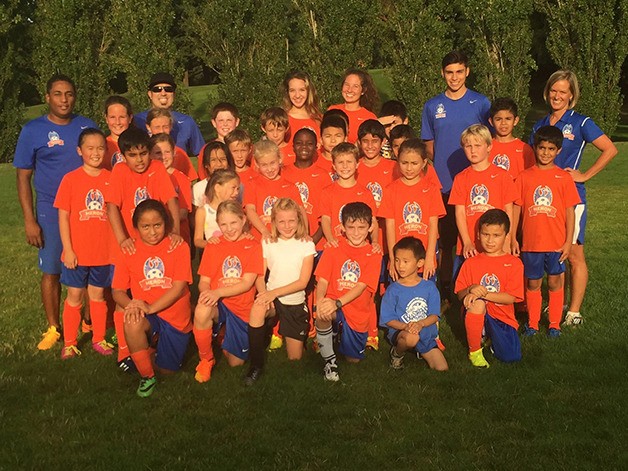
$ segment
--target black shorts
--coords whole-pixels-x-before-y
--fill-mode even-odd
[[[450,196],[450,194],[442,194],[443,203],[446,211],[446,215],[439,219],[439,242],[442,249],[442,256],[450,255],[451,249],[456,246],[458,235],[458,231],[455,216],[455,206],[447,204]]]
[[[295,305],[286,305],[275,299],[274,304],[275,310],[280,322],[279,329],[279,334],[285,337],[292,338],[304,342],[307,338],[309,331],[309,312],[306,303]]]

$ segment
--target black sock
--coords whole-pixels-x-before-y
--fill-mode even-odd
[[[265,326],[257,327],[253,327],[249,325],[248,329],[249,345],[249,353],[250,367],[262,369],[264,365],[264,351],[265,333],[266,329]]]

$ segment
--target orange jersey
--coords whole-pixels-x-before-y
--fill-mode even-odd
[[[155,199],[165,204],[172,198],[178,197],[171,182],[170,177],[162,163],[158,161],[151,161],[146,171],[142,173],[137,173],[131,170],[125,162],[117,164],[112,171],[108,189],[105,194],[105,201],[116,205],[120,210],[128,235],[136,234],[132,222],[132,217],[136,207],[139,203],[147,199]]]
[[[377,216],[377,208],[373,197],[371,191],[361,184],[357,183],[352,187],[348,188],[341,187],[336,181],[323,189],[320,202],[320,212],[321,216],[327,216],[331,218],[331,225],[334,236],[338,238],[342,233],[341,209],[347,204],[353,202],[362,202],[368,205],[373,212],[373,216]]]
[[[91,176],[81,167],[64,176],[59,187],[53,207],[69,212],[70,236],[73,249],[81,266],[100,266],[110,264],[112,236],[105,205],[104,193],[110,177],[110,172],[103,169],[98,176]]]
[[[185,174],[174,168],[174,172],[170,174],[170,178],[178,198],[180,209],[186,209],[189,215],[192,210],[192,197],[191,182]],[[190,224],[187,216],[180,219],[180,234],[186,242],[191,243]]]
[[[181,172],[186,175],[190,182],[191,182],[199,178],[199,176],[193,165],[191,160],[187,154],[183,149],[179,147],[175,147],[175,152],[173,164],[173,167]]]
[[[373,195],[377,208],[381,203],[384,190],[396,177],[397,166],[395,162],[387,159],[381,158],[379,162],[374,166],[367,166],[363,157],[357,171],[357,181],[368,188]]]
[[[106,145],[105,156],[102,163],[101,168],[111,171],[112,169],[117,163],[125,161],[124,157],[120,151],[117,141],[114,141],[111,136],[106,136]]]
[[[464,206],[468,232],[471,239],[477,250],[482,251],[476,236],[478,232],[477,223],[482,214],[488,210],[495,208],[504,210],[506,204],[513,203],[516,197],[516,192],[513,180],[508,172],[491,164],[488,168],[482,171],[477,171],[470,167],[457,174],[454,180],[448,204]],[[457,254],[461,256],[463,244],[459,235],[457,245]]]
[[[347,137],[347,141],[354,144],[358,139],[358,127],[365,121],[371,119],[377,120],[377,116],[372,112],[362,107],[357,110],[351,111],[346,109],[346,105],[344,104],[331,105],[328,109],[339,109],[346,113],[349,119],[349,123]]]
[[[490,152],[489,159],[493,164],[508,171],[514,179],[525,169],[529,168],[535,164],[535,156],[533,150],[530,146],[519,139],[515,139],[507,143],[500,142],[493,138],[492,148]]]
[[[221,237],[218,244],[208,244],[204,250],[197,274],[210,278],[210,290],[234,285],[242,281],[244,273],[251,273],[260,276],[264,276],[264,268],[261,244],[257,240],[244,239],[234,242],[228,241]],[[250,311],[254,303],[256,291],[254,284],[247,292],[238,295],[221,299],[225,306],[245,322],[249,321]]]
[[[243,201],[244,206],[250,205],[254,206],[256,212],[269,231],[271,227],[271,210],[276,201],[280,198],[292,198],[297,204],[301,203],[301,196],[295,183],[289,181],[281,174],[277,180],[270,180],[260,175],[249,184],[246,189]],[[252,228],[252,234],[257,235],[260,233],[254,228]]]
[[[325,297],[333,299],[337,299],[348,291],[355,287],[358,282],[366,284],[366,288],[359,297],[343,306],[342,310],[350,327],[357,332],[367,332],[369,324],[369,317],[375,315],[375,305],[373,297],[378,285],[381,267],[382,255],[372,252],[372,246],[368,244],[358,248],[350,245],[343,237],[336,248],[330,247],[324,250],[316,269],[315,274],[317,280],[324,279],[329,283]]]
[[[549,252],[558,250],[566,241],[566,209],[579,204],[581,200],[572,177],[565,171],[556,166],[550,169],[543,170],[535,166],[521,172],[516,181],[517,197],[514,203],[521,207],[521,217],[523,232],[523,243],[522,250],[532,252]]]
[[[336,171],[334,169],[332,160],[327,160],[322,154],[322,149],[319,149],[317,156],[317,158],[314,163],[318,166],[322,168],[329,173],[330,178],[334,181],[337,179]]]
[[[282,168],[289,166],[294,164],[296,157],[292,144],[289,143],[284,146],[279,148],[281,156],[281,160]]]
[[[192,282],[191,264],[188,245],[184,243],[172,250],[169,249],[170,239],[166,236],[158,245],[149,245],[140,240],[135,243],[136,251],[133,255],[123,254],[118,257],[114,272],[112,289],[125,290],[131,289],[132,298],[142,300],[149,304],[156,302],[170,289],[176,281],[183,281],[188,284]],[[186,284],[184,292],[172,305],[156,314],[180,331],[187,332],[191,330],[191,316],[190,293]]]
[[[431,185],[436,186],[439,191],[442,189],[442,185],[438,177],[435,169],[433,163],[428,163],[425,168],[425,176],[421,178],[425,178]]]
[[[472,285],[482,285],[490,292],[499,293],[506,293],[515,297],[515,302],[522,302],[524,294],[524,285],[523,264],[519,258],[510,254],[493,257],[481,252],[477,256],[466,259],[462,265],[455,284],[455,292],[457,293]],[[492,302],[486,302],[487,314],[517,329],[518,325],[514,311],[514,304],[500,304]]]
[[[288,114],[289,122],[289,145],[290,147],[296,132],[303,128],[307,128],[313,130],[316,134],[318,144],[321,140],[320,135],[320,122],[315,120],[311,118],[296,118]]]

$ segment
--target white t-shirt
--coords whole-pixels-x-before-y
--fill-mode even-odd
[[[287,285],[299,279],[303,263],[303,259],[308,256],[316,254],[314,243],[310,241],[298,240],[293,238],[288,240],[280,239],[276,242],[262,242],[263,254],[266,261],[269,272],[269,276],[266,289],[270,290]],[[287,295],[278,298],[283,304],[290,305],[297,305],[305,302],[305,291],[303,290]]]
[[[216,220],[216,210],[212,209],[209,204],[206,203],[202,206],[205,211],[205,215],[204,230],[205,240],[208,240],[212,237],[218,237],[222,235],[221,231]]]
[[[193,198],[193,205],[199,208],[203,206],[206,202],[205,193],[208,183],[208,179],[203,179],[194,184],[192,188]]]

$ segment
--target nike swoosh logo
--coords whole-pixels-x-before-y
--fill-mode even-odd
[[[361,354],[362,354],[366,351],[364,349],[358,352],[360,353]]]
[[[504,264],[504,267],[510,267],[513,265],[511,264]]]
[[[247,249],[249,249],[253,247],[252,245],[251,245],[247,245],[249,246],[244,246],[245,251]]]
[[[321,174],[312,174],[312,177],[317,177]]]
[[[516,149],[516,152],[520,153],[523,152],[523,149]]]
[[[357,192],[356,195],[359,196],[363,194],[365,192]]]
[[[477,98],[476,100],[470,100],[469,103],[471,104],[475,104],[473,103],[477,102]]]
[[[423,188],[425,189],[421,190],[425,193],[429,191],[431,189],[427,188]]]
[[[564,178],[563,177],[558,175],[555,175],[555,178],[560,179]]]
[[[152,172],[148,174],[149,177],[153,176],[155,173],[156,172]]]
[[[498,176],[500,175],[498,174],[494,174],[496,175],[491,175],[492,180],[493,179],[497,177]]]
[[[286,185],[282,185],[282,188],[286,188],[290,186],[289,184],[284,184]]]
[[[242,353],[245,353],[249,351],[249,349],[242,349]]]
[[[389,171],[384,171],[383,174],[385,175],[391,172]]]
[[[89,127],[87,126],[81,126],[81,128],[80,126],[81,130],[87,129]]]
[[[185,121],[181,121],[177,120],[178,125],[179,124],[183,124],[184,122]]]

